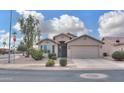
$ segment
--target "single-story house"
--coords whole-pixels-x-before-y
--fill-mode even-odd
[[[112,55],[113,52],[118,51],[124,51],[124,37],[104,37],[102,40],[103,43],[104,41],[103,48],[103,52],[109,54],[107,55]]]
[[[40,49],[41,49],[46,52],[52,53],[56,53],[57,56],[60,57],[77,58],[95,58],[102,57],[102,46],[103,42],[88,35],[83,35],[79,37],[76,36],[70,33],[63,33],[59,34],[53,37],[53,39],[44,39],[37,43],[39,48]]]
[[[0,48],[0,54],[4,54],[9,52],[9,49],[7,48]]]

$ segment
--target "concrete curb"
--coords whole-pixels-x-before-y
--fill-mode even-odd
[[[49,71],[54,70],[52,71],[57,70],[124,70],[124,68],[81,68],[66,66],[68,67],[59,67],[61,66],[49,67],[42,66],[38,65],[40,66],[32,66],[34,67],[30,66],[23,66],[11,67],[13,66],[0,67],[0,69],[6,70],[4,69],[8,70],[6,69],[11,69],[24,70],[51,70]]]

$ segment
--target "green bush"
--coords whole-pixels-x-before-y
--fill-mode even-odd
[[[49,59],[52,59],[53,55],[55,59],[56,55],[55,53],[49,53],[48,56]]]
[[[51,60],[52,55],[50,52],[48,55],[49,60],[50,58]]]
[[[26,48],[27,47],[23,45],[19,45],[17,48],[17,51],[19,51],[23,52],[27,50]]]
[[[35,53],[33,52],[38,51],[32,48],[30,48],[27,50],[30,55],[32,55],[32,53]]]
[[[116,51],[112,54],[112,58],[116,60],[120,60],[118,61],[124,60],[124,51]]]
[[[56,56],[52,56],[51,59],[56,60],[58,58]]]
[[[66,66],[67,64],[67,59],[66,58],[62,58],[59,60],[60,66]]]
[[[46,67],[52,67],[56,64],[55,63],[53,59],[49,59],[47,63],[46,62]]]
[[[33,50],[31,53],[32,58],[36,60],[41,60],[43,57],[43,52],[40,50]]]

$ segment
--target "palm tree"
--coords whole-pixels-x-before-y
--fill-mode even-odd
[[[17,33],[15,32],[11,33],[15,36]]]
[[[4,49],[6,45],[6,44],[5,40],[3,43]]]

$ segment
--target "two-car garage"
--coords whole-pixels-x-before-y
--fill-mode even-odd
[[[98,46],[71,46],[71,57],[74,58],[94,58],[99,57],[99,55]]]
[[[102,42],[87,35],[83,35],[83,36],[76,38],[73,40],[69,42],[67,42],[67,49],[68,47],[67,52],[67,56],[70,58],[81,58],[79,59],[86,58],[96,58],[101,57],[100,51],[102,47]]]

